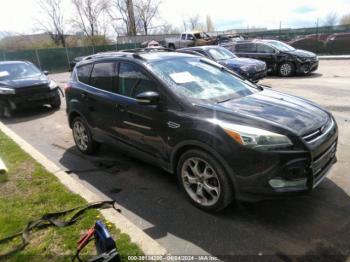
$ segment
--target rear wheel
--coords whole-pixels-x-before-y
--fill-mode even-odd
[[[79,151],[80,151],[85,154],[90,154],[95,153],[98,148],[99,144],[92,139],[92,136],[89,128],[87,124],[83,118],[79,117],[77,117],[73,119],[72,124],[73,129],[72,130],[75,143]]]
[[[278,71],[279,71],[279,75],[283,77],[289,77],[293,75],[294,75],[295,69],[295,67],[293,63],[288,62],[284,62],[280,64]]]
[[[175,50],[175,45],[173,44],[169,44],[168,47],[170,49]]]
[[[219,162],[209,154],[201,150],[190,150],[184,153],[180,158],[178,163],[177,172],[178,178],[184,191],[194,205],[204,210],[214,212],[220,211],[231,203],[233,199],[233,192],[232,187],[225,170]]]

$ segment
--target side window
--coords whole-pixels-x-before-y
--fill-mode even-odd
[[[182,34],[181,36],[181,40],[186,40],[186,34]]]
[[[275,52],[273,48],[264,44],[257,44],[257,53],[264,53],[273,54]]]
[[[252,43],[244,43],[240,44],[237,44],[235,48],[236,51],[238,52],[251,53],[255,53],[256,51],[256,44]]]
[[[120,63],[119,70],[119,74],[118,93],[122,95],[134,98],[139,94],[143,92],[150,91],[157,91],[156,84],[147,76],[135,65],[128,63]]]
[[[79,81],[86,84],[89,84],[90,74],[91,72],[92,64],[86,64],[88,65],[79,66],[77,69],[77,76]]]
[[[187,34],[187,40],[195,40],[194,36],[191,34]]]
[[[115,64],[112,62],[106,62],[102,63],[96,63],[93,68],[91,75],[91,79],[90,81],[91,85],[97,88],[107,91],[112,92],[116,92],[116,83]]]

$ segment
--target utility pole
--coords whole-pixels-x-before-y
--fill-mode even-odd
[[[129,35],[134,36],[136,35],[136,26],[134,13],[133,2],[132,0],[126,0],[127,5],[128,19],[128,31]]]
[[[319,25],[319,18],[317,18],[316,25],[316,34],[318,40],[319,38],[319,27],[318,29]]]
[[[279,40],[281,37],[281,31],[282,23],[280,20],[279,27]]]

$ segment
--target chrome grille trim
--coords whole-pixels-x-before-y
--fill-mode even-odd
[[[329,133],[333,128],[335,124],[334,120],[331,118],[330,117],[330,121],[328,121],[325,125],[313,132],[308,134],[305,136],[303,136],[303,139],[308,143],[312,143],[320,139]],[[322,130],[323,129],[325,130]]]

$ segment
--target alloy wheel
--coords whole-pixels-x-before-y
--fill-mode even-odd
[[[85,128],[84,124],[79,121],[75,121],[74,124],[73,129],[73,133],[76,144],[79,148],[82,151],[86,151],[88,147],[89,139],[86,128]]]
[[[203,206],[211,206],[215,205],[218,201],[220,197],[220,183],[217,175],[215,170],[209,163],[202,159],[197,157],[191,157],[185,161],[182,167],[181,172],[181,176],[184,187],[187,193],[194,201]]]
[[[292,66],[290,64],[286,63],[284,64],[282,64],[280,68],[280,72],[282,76],[289,76],[291,74],[292,70]]]

